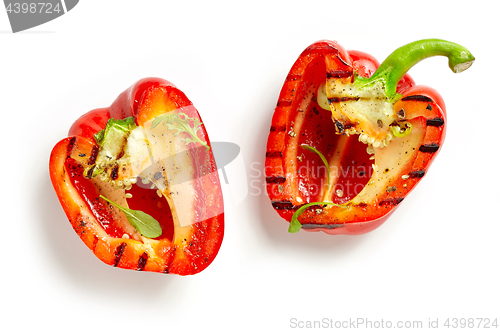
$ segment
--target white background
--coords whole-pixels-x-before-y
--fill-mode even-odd
[[[345,1],[209,1],[110,1],[84,0],[65,16],[24,32],[11,34],[6,12],[0,9],[0,97],[2,113],[2,212],[1,265],[2,284],[0,320],[10,331],[50,327],[52,331],[127,330],[142,328],[162,330],[277,331],[296,330],[290,320],[310,321],[328,319],[339,321],[361,318],[379,322],[421,320],[426,328],[429,319],[464,318],[500,318],[499,218],[498,129],[500,108],[497,35],[500,29],[494,1],[453,2],[443,1]],[[467,46],[477,58],[475,64],[463,74],[452,74],[444,57],[428,59],[409,71],[417,83],[435,87],[447,102],[448,131],[444,147],[425,178],[383,226],[363,236],[331,236],[321,233],[287,234],[287,223],[275,213],[264,190],[264,178],[261,173],[269,125],[281,86],[293,62],[308,45],[320,39],[336,40],[347,49],[363,50],[382,60],[399,46],[423,38],[442,38]],[[200,112],[212,141],[232,141],[241,147],[246,165],[250,195],[236,207],[226,189],[226,234],[218,256],[210,267],[197,276],[183,277],[117,269],[101,263],[76,236],[67,219],[50,184],[47,161],[52,147],[65,136],[73,121],[91,109],[108,106],[123,91],[140,78],[154,75],[170,80],[186,93]]]

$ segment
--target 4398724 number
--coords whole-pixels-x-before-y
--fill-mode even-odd
[[[22,13],[23,14],[29,14],[42,13],[49,14],[56,13],[58,14],[63,11],[59,3],[56,4],[39,2],[40,3],[9,3],[7,7],[6,6],[6,10],[9,14],[11,13],[18,14]]]
[[[447,318],[443,325],[444,327],[449,328],[472,328],[476,329],[483,328],[489,328],[498,329],[499,326],[496,317],[495,319],[483,318]]]

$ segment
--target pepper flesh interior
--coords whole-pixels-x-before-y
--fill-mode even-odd
[[[319,89],[318,93],[325,93],[329,106],[327,109],[332,111],[332,119],[336,125],[336,129],[338,133],[348,135],[360,134],[359,138],[361,142],[373,145],[375,147],[383,147],[388,145],[393,137],[390,127],[398,120],[398,116],[394,112],[393,105],[385,95],[384,90],[384,84],[381,82],[377,82],[369,88],[360,88],[353,84],[349,83],[344,83],[330,78],[326,83],[324,90]]]
[[[182,241],[188,234],[190,228],[181,226],[190,225],[195,218],[193,208],[195,197],[193,185],[194,170],[190,153],[185,142],[174,130],[169,129],[165,126],[157,126],[153,128],[151,120],[140,126],[131,126],[130,130],[121,132],[123,134],[110,134],[102,140],[96,159],[95,164],[89,165],[86,171],[88,177],[92,177],[102,188],[106,188],[107,195],[111,195],[109,188],[113,188],[115,200],[121,201],[121,205],[128,208],[126,200],[126,190],[131,190],[133,183],[143,187],[147,186],[151,189],[156,189],[159,196],[163,197],[170,208],[175,227],[174,240]],[[124,227],[132,238],[137,239],[137,232],[131,232],[130,227]],[[124,215],[121,219],[122,224],[129,224]],[[142,242],[152,241],[140,235]],[[113,133],[113,129],[108,132]]]
[[[370,203],[384,192],[388,185],[415,156],[417,149],[425,134],[425,128],[418,125],[418,120],[413,127],[410,121],[404,117],[404,114],[396,114],[393,103],[385,96],[383,82],[377,82],[368,88],[361,88],[351,83],[344,83],[334,79],[329,79],[318,88],[318,104],[332,113],[331,119],[335,124],[336,132],[347,137],[357,134],[359,141],[367,145],[367,153],[371,155],[373,172],[371,178],[364,187],[350,202],[351,204]],[[332,197],[336,183],[332,181],[322,200],[326,202],[332,201]],[[397,128],[399,134],[400,127],[416,128],[410,134],[410,130],[403,131],[396,137],[393,133],[393,129]],[[340,143],[337,147],[339,155],[343,154],[343,147]]]

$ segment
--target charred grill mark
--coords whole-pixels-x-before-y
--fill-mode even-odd
[[[74,147],[76,141],[76,137],[72,137],[69,142],[67,148],[67,156],[70,156]]]
[[[275,132],[281,132],[286,131],[286,125],[281,125],[283,126],[271,126],[270,131]]]
[[[113,266],[115,267],[118,266],[119,263],[122,257],[124,251],[127,245],[125,242],[121,242],[116,249],[114,253],[114,262]]]
[[[141,271],[145,269],[144,268],[146,264],[148,259],[148,255],[147,252],[144,252],[140,257],[138,261],[137,270],[137,271]]]
[[[281,151],[269,151],[267,152],[266,153],[266,158],[270,158],[283,157],[283,155]]]
[[[383,200],[379,202],[379,206],[395,205],[393,206],[395,206],[402,202],[405,199],[402,197],[395,197],[397,198],[392,198]]]
[[[88,161],[87,160],[88,165],[91,165],[96,163],[96,160],[98,155],[99,147],[96,145],[94,145],[90,155]]]
[[[283,201],[274,201],[272,202],[272,206],[277,210],[293,210],[297,208],[291,203],[292,202],[285,200],[281,200]]]
[[[123,157],[124,153],[124,147],[122,147],[122,148],[118,154],[116,159],[119,159]]]
[[[432,103],[433,101],[433,100],[426,96],[420,95],[411,95],[413,96],[409,96],[402,98],[402,101],[414,101],[421,102]]]
[[[328,102],[331,104],[333,103],[346,102],[350,101],[355,102],[361,100],[368,100],[372,99],[377,100],[381,100],[381,98],[372,98],[354,97],[331,97],[333,98],[328,98]]]
[[[436,118],[428,119],[426,123],[427,125],[428,126],[439,127],[444,125],[444,119],[443,119],[439,117],[434,117]]]
[[[357,101],[361,98],[357,97],[340,97],[342,98],[336,97],[331,97],[333,98],[328,98],[328,102],[331,104],[332,103],[336,103],[350,101]]]
[[[417,171],[413,171],[408,174],[410,178],[422,178],[425,174],[425,170],[419,170]]]
[[[279,100],[277,104],[277,107],[287,107],[292,105],[292,100]]]
[[[95,166],[96,165],[92,166],[88,171],[87,170],[86,177],[90,179],[91,178],[92,178],[93,173]]]
[[[419,147],[419,151],[426,153],[433,153],[439,150],[440,145],[436,143],[432,143],[430,144],[426,144],[422,145]]]
[[[118,154],[116,159],[118,159],[122,158],[125,152],[125,146],[127,145],[128,137],[127,135],[124,139],[120,152]]]
[[[115,166],[114,166],[110,174],[110,178],[113,180],[116,180],[118,177],[119,166],[117,165]]]
[[[303,225],[302,223],[302,228],[307,229],[333,229],[340,228],[345,226],[345,224],[320,224],[304,223]]]
[[[335,70],[333,71],[328,71],[326,75],[327,79],[330,78],[346,78],[352,76],[352,71],[346,70]]]
[[[300,74],[290,74],[286,77],[286,81],[294,81],[302,78],[302,75]]]
[[[282,176],[269,176],[271,177],[266,177],[266,182],[272,184],[280,184],[285,182],[286,181],[286,177]]]

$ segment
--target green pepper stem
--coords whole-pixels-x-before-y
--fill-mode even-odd
[[[404,45],[396,50],[391,54],[387,58],[370,78],[356,77],[355,82],[359,87],[370,86],[381,81],[385,86],[385,93],[388,98],[392,100],[398,96],[396,91],[398,83],[407,72],[411,68],[419,62],[427,58],[435,56],[448,56],[450,69],[455,73],[459,73],[465,70],[471,66],[475,59],[473,55],[463,46],[448,41],[437,39],[425,39]]]

